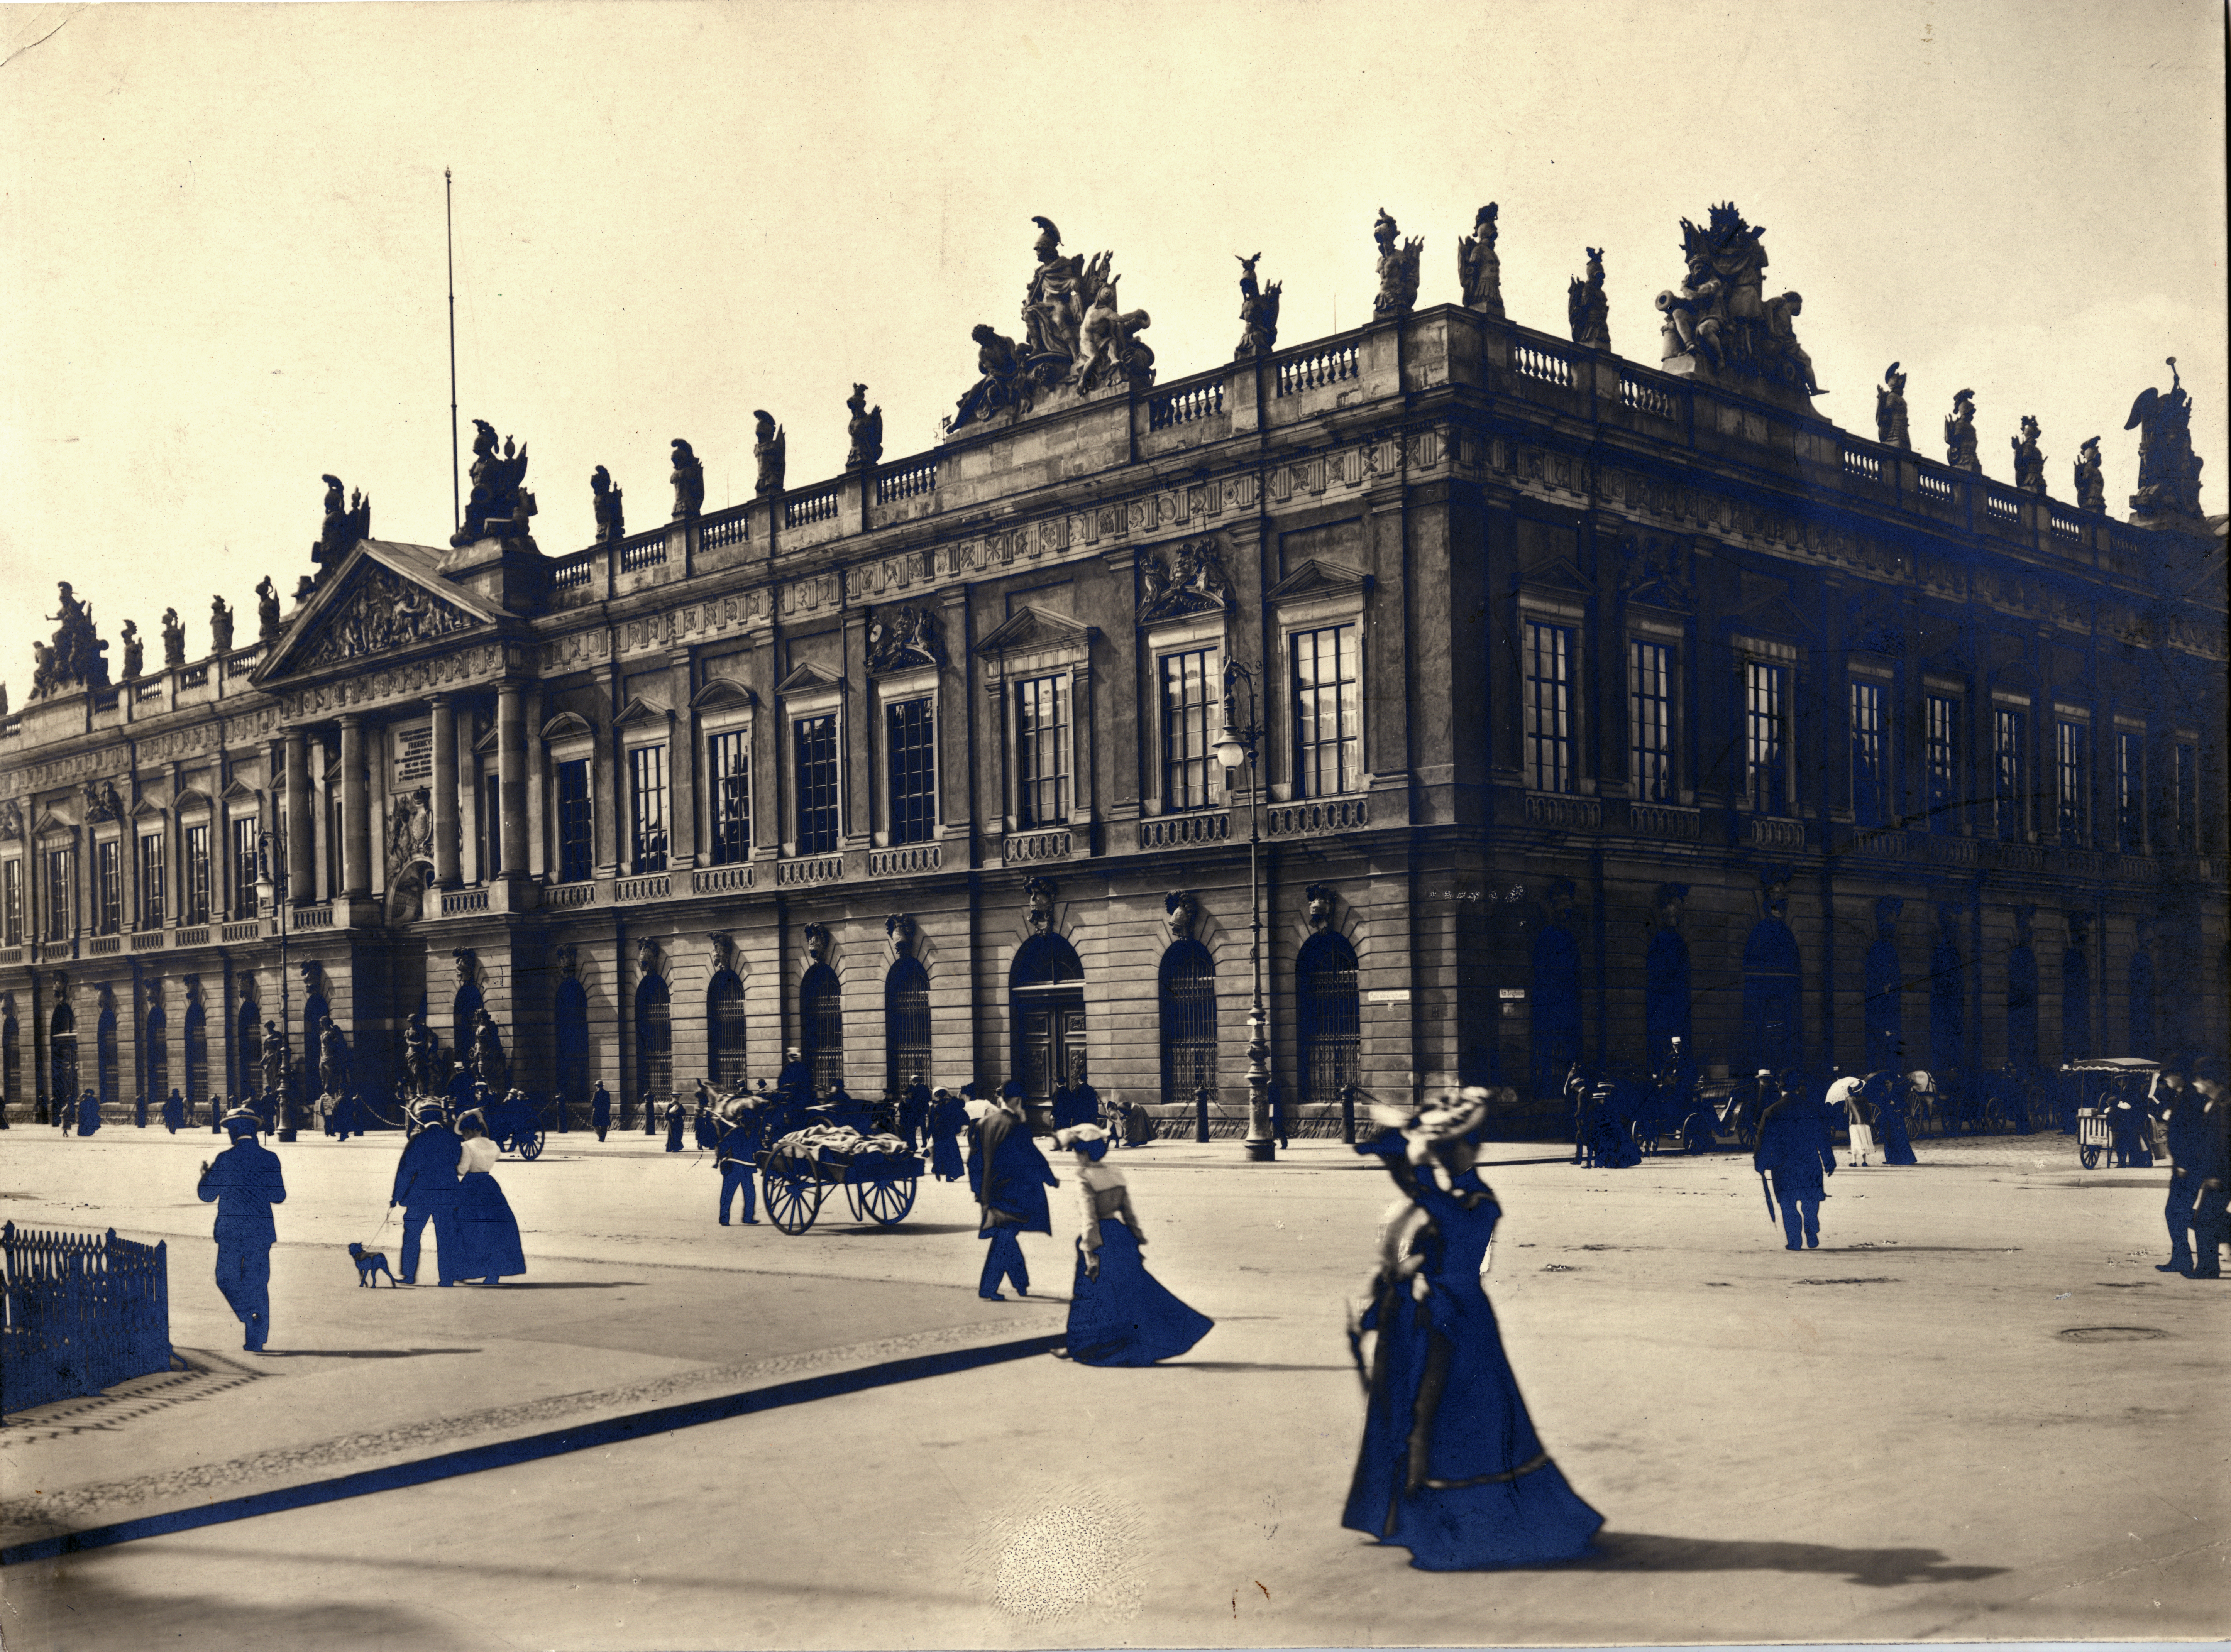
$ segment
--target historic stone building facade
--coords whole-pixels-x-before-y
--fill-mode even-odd
[[[359,1087],[392,1093],[413,1009],[453,1048],[488,1010],[522,1084],[582,1104],[598,1081],[629,1106],[705,1074],[773,1078],[788,1047],[859,1094],[909,1074],[1051,1082],[1083,1060],[1097,1087],[1187,1120],[1203,1084],[1228,1133],[1245,1114],[1251,824],[1258,802],[1269,1058],[1294,1117],[1333,1129],[1340,1085],[1401,1097],[1447,1074],[1538,1091],[1571,1059],[1637,1069],[1676,1031],[1710,1065],[1904,1063],[1957,1071],[2224,1039],[2224,624],[2221,529],[2150,500],[2138,526],[1911,452],[1895,373],[1874,441],[1813,416],[1788,315],[1691,281],[1665,297],[1665,362],[1652,368],[1504,319],[1488,211],[1462,253],[1467,305],[1414,310],[1416,250],[1381,227],[1382,307],[1368,326],[1292,349],[1275,345],[1276,290],[1244,282],[1249,333],[1230,365],[1156,385],[1142,344],[1046,225],[1020,345],[980,328],[982,372],[936,451],[890,463],[856,391],[853,463],[835,481],[786,487],[780,430],[761,416],[758,496],[706,514],[695,456],[676,443],[674,516],[630,535],[600,471],[598,544],[547,557],[529,539],[523,468],[483,426],[472,513],[447,547],[379,540],[333,481],[318,574],[254,643],[189,661],[172,625],[164,665],[109,685],[87,624],[42,654],[42,694],[0,725],[0,989],[8,1108],[20,1120],[59,1091],[236,1093],[255,1081],[264,1024],[281,1020],[297,1053],[327,1014],[352,1043]],[[1232,660],[1252,667],[1232,716],[1260,722],[1259,765],[1226,779],[1215,752]],[[1576,284],[1575,335],[1601,324]]]

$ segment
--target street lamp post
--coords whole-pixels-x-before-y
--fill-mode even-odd
[[[1250,863],[1251,927],[1251,1003],[1248,1045],[1249,1126],[1245,1147],[1251,1162],[1271,1162],[1277,1156],[1269,1107],[1269,1024],[1264,997],[1260,858],[1262,791],[1257,758],[1262,736],[1255,673],[1248,665],[1234,659],[1225,668],[1222,729],[1212,750],[1225,775],[1227,793],[1243,763],[1247,766],[1251,797]],[[1247,691],[1248,713],[1244,724],[1238,716],[1237,693],[1243,685]]]
[[[286,1042],[291,1021],[290,985],[288,974],[289,929],[286,902],[280,899],[272,869],[272,834],[267,831],[259,834],[258,874],[255,887],[259,903],[268,909],[277,922],[281,949],[281,1014],[279,1023],[282,1048],[291,1053],[291,1046]],[[285,1144],[297,1139],[288,1089],[292,1078],[288,1062],[282,1059],[277,1105],[279,1112],[277,1139]]]

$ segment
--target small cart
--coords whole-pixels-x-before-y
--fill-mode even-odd
[[[518,1100],[493,1099],[482,1108],[488,1123],[489,1136],[501,1152],[515,1152],[521,1159],[532,1161],[540,1156],[546,1140],[538,1107],[531,1098],[522,1097]]]
[[[2141,1109],[2137,1123],[2143,1141],[2150,1111],[2150,1100],[2160,1062],[2148,1058],[2084,1058],[2064,1066],[2065,1081],[2075,1085],[2079,1165],[2086,1170],[2095,1167],[2105,1152],[2112,1165],[2114,1113],[2125,1104]]]
[[[923,1165],[920,1157],[902,1152],[865,1152],[845,1156],[818,1147],[808,1155],[768,1149],[753,1155],[769,1218],[781,1231],[795,1236],[812,1228],[831,1189],[843,1187],[855,1221],[891,1227],[903,1220],[914,1206]]]
[[[2077,1114],[2079,1164],[2085,1170],[2097,1166],[2103,1152],[2112,1150],[2111,1117],[2106,1111],[2079,1108]]]

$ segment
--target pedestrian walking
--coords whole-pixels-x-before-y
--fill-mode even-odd
[[[2109,1112],[2109,1126],[2114,1167],[2150,1168],[2153,1162],[2150,1130],[2151,1120],[2144,1100],[2121,1092],[2116,1094]]]
[[[1368,1396],[1367,1423],[1342,1523],[1412,1553],[1413,1567],[1436,1571],[1544,1565],[1581,1554],[1603,1519],[1573,1491],[1535,1432],[1480,1280],[1501,1209],[1478,1175],[1471,1133],[1484,1121],[1488,1093],[1473,1086],[1419,1114],[1374,1106],[1380,1133],[1355,1151],[1381,1158],[1403,1196],[1381,1228],[1380,1262],[1368,1304],[1349,1337]],[[1361,1352],[1366,1333],[1373,1338],[1368,1365]]]
[[[713,1116],[713,1100],[708,1080],[700,1077],[695,1083],[691,1122],[691,1128],[695,1145],[701,1150],[710,1150],[717,1145],[720,1135]]]
[[[1848,1132],[1850,1167],[1867,1167],[1872,1152],[1872,1136],[1866,1098],[1871,1078],[1840,1074],[1833,1079],[1825,1095],[1825,1106],[1842,1114]]]
[[[223,1133],[223,1118],[231,1110],[229,1097],[221,1094],[212,1097],[210,1103],[210,1129],[212,1133]]]
[[[1110,1140],[1099,1125],[1089,1122],[1057,1132],[1054,1143],[1076,1155],[1082,1218],[1064,1356],[1079,1364],[1101,1366],[1144,1366],[1185,1353],[1213,1328],[1213,1323],[1167,1290],[1146,1270],[1141,1249],[1146,1242],[1122,1171],[1103,1162]]]
[[[76,1133],[82,1137],[90,1137],[97,1133],[101,1124],[100,1102],[98,1094],[89,1087],[82,1093],[76,1107]]]
[[[933,1094],[918,1072],[901,1091],[898,1114],[899,1134],[907,1142],[909,1152],[918,1153],[926,1150],[928,1144],[928,1131]]]
[[[55,1123],[65,1138],[75,1135],[76,1098],[65,1095],[60,1099],[55,1110]]]
[[[2221,1278],[2220,1249],[2231,1240],[2231,1104],[2227,1104],[2226,1063],[2222,1055],[2211,1054],[2199,1057],[2191,1064],[2190,1087],[2202,1101],[2195,1127],[2197,1147],[2192,1178],[2195,1190],[2190,1224],[2192,1235],[2192,1264],[2188,1276],[2197,1279]]]
[[[969,1124],[965,1103],[953,1090],[941,1087],[932,1092],[925,1128],[928,1140],[929,1172],[935,1179],[946,1182],[958,1181],[966,1174],[960,1139]]]
[[[165,1126],[170,1134],[175,1135],[185,1121],[185,1104],[178,1089],[174,1087],[162,1104],[162,1115]]]
[[[601,1143],[605,1142],[611,1122],[611,1097],[606,1087],[600,1081],[595,1086],[592,1104],[592,1121],[598,1140]]]
[[[1767,1108],[1760,1121],[1754,1155],[1754,1170],[1771,1181],[1771,1204],[1778,1204],[1788,1250],[1818,1248],[1820,1203],[1826,1197],[1825,1178],[1834,1173],[1835,1158],[1823,1109],[1791,1087]]]
[[[811,1071],[798,1048],[786,1049],[776,1082],[776,1088],[783,1093],[786,1107],[793,1110],[809,1104],[812,1099],[813,1086]]]
[[[287,1198],[280,1159],[256,1139],[262,1123],[255,1113],[243,1107],[227,1113],[222,1121],[231,1145],[202,1165],[197,1191],[199,1200],[219,1205],[212,1233],[217,1248],[216,1278],[217,1286],[245,1329],[244,1351],[262,1352],[271,1329],[269,1253],[276,1236],[271,1208]]]
[[[451,1265],[456,1277],[496,1286],[504,1276],[523,1274],[527,1270],[519,1229],[513,1212],[492,1172],[501,1152],[488,1135],[485,1115],[476,1108],[459,1119],[460,1158],[452,1223],[457,1233],[457,1257]]]
[[[682,1136],[688,1112],[679,1098],[669,1098],[665,1112],[667,1135],[665,1152],[676,1154],[683,1150]]]
[[[2170,1237],[2170,1260],[2156,1268],[2163,1273],[2188,1273],[2194,1259],[2189,1236],[2199,1191],[2196,1169],[2207,1152],[2202,1127],[2206,1118],[2206,1099],[2189,1085],[2185,1058],[2178,1055],[2164,1059],[2150,1087],[2153,1103],[2163,1117],[2163,1148],[2172,1164],[2163,1217]]]
[[[726,1104],[715,1120],[720,1133],[715,1150],[715,1164],[721,1177],[718,1216],[720,1225],[729,1225],[734,1195],[740,1190],[743,1224],[756,1225],[753,1178],[754,1156],[761,1148],[766,1121],[761,1113],[740,1097]]]
[[[1007,1300],[999,1287],[1004,1280],[1013,1282],[1018,1297],[1028,1296],[1029,1274],[1018,1238],[1023,1232],[1051,1232],[1044,1188],[1060,1185],[1031,1137],[1024,1116],[1021,1086],[1011,1081],[999,1105],[986,1113],[979,1127],[980,1146],[980,1237],[990,1241],[980,1281],[980,1298]]]
[[[1882,1082],[1871,1097],[1874,1103],[1875,1129],[1884,1165],[1911,1165],[1917,1163],[1909,1130],[1908,1098],[1912,1081],[1907,1074],[1892,1073],[1879,1075]]]
[[[430,1097],[417,1101],[412,1112],[420,1126],[402,1152],[391,1193],[391,1209],[399,1205],[404,1211],[398,1281],[415,1286],[424,1232],[430,1220],[436,1224],[437,1280],[441,1286],[451,1286],[458,1276],[452,1255],[462,1249],[452,1229],[462,1142],[445,1120],[440,1100]]]

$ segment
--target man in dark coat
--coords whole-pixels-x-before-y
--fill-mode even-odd
[[[2205,1099],[2189,1086],[2183,1058],[2173,1056],[2163,1062],[2152,1090],[2151,1105],[2161,1120],[2163,1150],[2172,1164],[2163,1217],[2170,1236],[2170,1262],[2157,1266],[2157,1272],[2185,1273],[2193,1265],[2189,1231],[2198,1191],[2197,1178],[2192,1173],[2206,1152],[2201,1128],[2205,1117]]]
[[[162,1116],[167,1132],[174,1136],[184,1125],[185,1114],[185,1104],[179,1090],[174,1087],[162,1105]]]
[[[1834,1172],[1835,1162],[1826,1109],[1794,1087],[1767,1108],[1760,1121],[1754,1155],[1754,1170],[1771,1178],[1774,1198],[1780,1207],[1788,1250],[1819,1246],[1819,1206],[1825,1194],[1825,1178]]]
[[[799,1050],[792,1048],[786,1051],[784,1062],[778,1075],[776,1088],[784,1093],[785,1104],[790,1108],[794,1109],[809,1104],[813,1099],[811,1071]]]
[[[1010,1082],[999,1104],[986,1115],[980,1128],[982,1167],[979,1236],[991,1241],[980,1281],[980,1296],[987,1300],[1006,1300],[999,1287],[1002,1279],[1012,1280],[1018,1296],[1028,1296],[1029,1274],[1018,1236],[1025,1231],[1051,1232],[1044,1188],[1060,1185],[1035,1143],[1024,1117],[1021,1086]]]
[[[2202,1104],[2194,1128],[2199,1142],[2191,1178],[2196,1188],[2190,1223],[2192,1233],[2192,1263],[2188,1276],[2196,1279],[2221,1278],[2220,1249],[2231,1241],[2231,1100],[2227,1100],[2226,1064],[2221,1055],[2208,1055],[2192,1062],[2190,1087]]]
[[[100,1099],[94,1091],[88,1088],[84,1091],[79,1100],[75,1111],[76,1131],[79,1135],[89,1137],[97,1132],[101,1124]]]
[[[398,1279],[402,1284],[415,1284],[424,1229],[430,1218],[436,1223],[437,1276],[439,1285],[452,1286],[451,1253],[458,1249],[452,1229],[462,1142],[445,1120],[439,1100],[430,1099],[420,1101],[413,1110],[421,1127],[407,1144],[400,1158],[391,1196],[391,1208],[399,1204],[404,1211]]]
[[[908,1144],[909,1152],[920,1152],[928,1146],[927,1133],[933,1093],[917,1073],[902,1092],[899,1110],[899,1133]]]
[[[684,1103],[677,1097],[670,1098],[664,1111],[667,1136],[665,1149],[668,1152],[677,1153],[682,1151],[682,1134],[688,1113]]]
[[[721,1131],[715,1152],[715,1163],[721,1176],[719,1210],[719,1225],[730,1225],[733,1200],[740,1189],[742,1196],[742,1223],[754,1225],[758,1223],[754,1213],[753,1157],[761,1145],[764,1121],[760,1112],[740,1100],[728,1101],[715,1119],[715,1127]]]
[[[1071,1100],[1070,1123],[1074,1126],[1099,1125],[1103,1103],[1098,1090],[1090,1083],[1083,1059],[1080,1055],[1075,1062],[1072,1082],[1069,1089]]]
[[[262,1121],[244,1107],[229,1113],[223,1121],[232,1144],[202,1167],[197,1191],[200,1200],[219,1205],[213,1232],[217,1245],[217,1285],[245,1328],[245,1351],[262,1352],[270,1333],[269,1251],[276,1238],[271,1208],[286,1198],[280,1159],[256,1139]]]
[[[604,1142],[611,1123],[612,1105],[611,1094],[605,1086],[600,1082],[594,1088],[592,1107],[592,1123],[599,1143]]]

